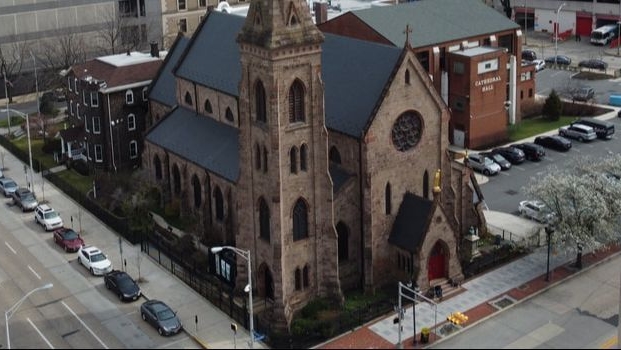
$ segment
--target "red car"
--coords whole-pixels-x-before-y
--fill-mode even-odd
[[[62,247],[66,252],[77,252],[80,247],[84,245],[84,242],[80,235],[71,229],[67,228],[61,228],[53,232],[55,243]]]

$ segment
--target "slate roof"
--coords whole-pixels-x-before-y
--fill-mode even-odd
[[[217,121],[212,118],[199,115],[193,111],[182,107],[177,107],[146,135],[145,139],[189,160],[194,163],[217,174],[230,181],[236,182],[239,175],[239,134],[236,128]]]
[[[392,230],[389,237],[388,242],[412,253],[416,253],[417,249],[423,241],[427,228],[430,215],[432,215],[433,205],[432,201],[415,195],[407,191],[400,206],[399,211],[395,219]]]
[[[187,47],[189,40],[186,36],[180,35],[175,42],[172,47],[164,62],[157,79],[152,82],[149,93],[149,99],[159,102],[171,107],[177,105],[176,95],[175,90],[176,86],[175,82],[175,78],[173,74],[173,69],[178,62],[179,58]]]
[[[356,138],[361,138],[364,130],[383,91],[402,53],[401,48],[369,42],[331,34],[325,33],[325,39],[322,49],[322,76],[325,86],[325,104],[326,124],[328,128],[338,131]]]
[[[145,62],[128,65],[116,66],[107,62],[98,59],[94,59],[81,64],[72,66],[70,70],[74,72],[75,76],[79,79],[83,79],[88,76],[98,81],[105,81],[108,89],[145,81],[149,81],[155,78],[160,67],[163,61],[162,59],[153,59]],[[144,53],[131,53],[143,57]]]
[[[327,127],[359,139],[364,129],[401,53],[402,49],[390,46],[325,33],[325,40],[322,47],[322,75],[325,85],[325,110]],[[244,22],[244,17],[212,11],[192,40],[176,71],[177,76],[184,78],[229,94],[238,98],[238,86],[241,76],[240,52],[236,40],[237,34],[241,29]]]
[[[403,47],[406,40],[405,29],[408,24],[412,31],[409,35],[410,44],[413,48],[422,47],[458,40],[465,38],[520,28],[518,24],[479,0],[421,0],[383,7],[373,7],[365,9],[351,11],[352,14],[358,17],[381,35],[398,47]]]
[[[183,60],[174,73],[180,77],[223,92],[233,96],[238,96],[238,86],[241,76],[241,66],[239,49],[236,39],[245,21],[245,17],[215,11],[211,11],[200,27],[194,34],[187,50],[181,59]]]

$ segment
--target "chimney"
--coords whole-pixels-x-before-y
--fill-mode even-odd
[[[152,57],[159,57],[159,54],[158,43],[154,41],[150,43],[150,53]]]
[[[327,21],[328,18],[327,13],[328,5],[327,3],[322,1],[323,2],[314,2],[313,5],[313,10],[315,14],[315,24],[318,25],[323,23]]]

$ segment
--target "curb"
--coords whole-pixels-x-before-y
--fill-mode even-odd
[[[431,348],[465,331],[469,328],[475,326],[492,318],[505,311],[510,309],[519,304],[547,291],[547,290],[579,275],[603,263],[613,259],[620,255],[621,255],[621,251],[617,251],[571,274],[550,284],[543,288],[530,294],[510,305],[504,308],[498,310],[470,324],[466,327],[463,327],[447,336],[441,338],[426,346],[421,347],[425,349]],[[571,266],[571,261],[557,267],[560,268]],[[542,275],[534,279],[542,278],[546,275]],[[483,304],[489,303],[487,301]],[[467,314],[467,311],[463,312]]]

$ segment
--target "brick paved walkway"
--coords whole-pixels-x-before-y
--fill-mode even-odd
[[[375,332],[368,328],[374,324],[373,322],[340,336],[317,347],[319,349],[392,349],[397,347]],[[554,284],[571,277],[581,270],[574,266],[575,261],[571,261],[550,271],[550,281],[545,281],[545,274],[531,280],[511,290],[506,294],[519,302],[534,296],[545,290]],[[463,313],[468,317],[468,322],[462,327],[466,328],[495,315],[493,314],[503,311],[491,305],[490,301],[495,299],[491,299]],[[583,255],[582,260],[583,270],[593,266],[621,252],[621,245],[613,245],[608,248],[599,250]],[[430,334],[430,343],[419,343],[413,344],[411,336],[403,340],[403,349],[421,349],[430,346],[434,341],[434,334]],[[449,322],[445,321],[438,324],[437,330]],[[418,340],[421,333],[417,333]]]

